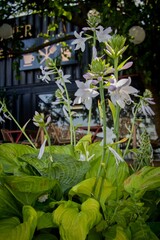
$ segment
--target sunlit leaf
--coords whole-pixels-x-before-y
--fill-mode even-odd
[[[53,220],[59,227],[60,234],[62,238],[62,239],[69,240],[85,240],[87,235],[92,228],[100,221],[102,216],[101,215],[99,210],[100,208],[99,204],[95,199],[91,198],[88,198],[81,206],[74,204],[73,205],[67,202],[60,205],[53,213]]]

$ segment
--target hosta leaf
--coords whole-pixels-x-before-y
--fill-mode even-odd
[[[9,230],[7,229],[10,229],[15,228],[18,224],[19,226],[20,222],[19,218],[15,217],[12,217],[10,218],[1,219],[0,222],[0,233],[4,233],[5,232]]]
[[[113,225],[115,226],[111,226],[106,232],[105,230],[104,237],[105,235],[105,240],[132,240],[130,232],[128,229],[125,229],[120,226],[116,225]],[[134,237],[133,239],[135,240]]]
[[[54,223],[53,222],[52,217],[52,213],[48,212],[47,213],[43,212],[39,212],[41,211],[37,212],[37,219],[38,217],[37,222],[37,230],[39,230],[45,228],[51,228],[56,227]]]
[[[75,151],[82,152],[83,154],[86,153],[88,145],[91,143],[91,139],[92,135],[90,134],[88,134],[84,136],[80,139],[75,147]]]
[[[24,205],[30,205],[34,204],[38,197],[42,195],[43,194],[48,193],[57,185],[57,181],[48,178],[35,176],[4,176],[3,179],[3,181],[6,187],[16,199]]]
[[[53,220],[59,227],[61,238],[64,240],[85,240],[88,233],[89,233],[90,229],[94,227],[100,221],[102,216],[101,215],[99,211],[100,206],[98,202],[94,199],[89,198],[91,199],[87,199],[81,206],[81,209],[78,208],[78,204],[76,205],[68,204],[68,202],[61,204],[53,213]]]
[[[160,167],[158,167],[144,166],[140,171],[136,172],[126,179],[124,183],[124,188],[131,196],[132,197],[137,200],[141,198],[144,194],[147,191],[151,191],[160,188]]]
[[[84,180],[73,187],[72,188],[69,192],[69,196],[72,197],[75,195],[77,195],[84,199],[89,198],[92,196],[93,196],[97,199],[100,191],[102,181],[103,181],[101,177],[98,182],[95,190],[93,194],[93,190],[96,180],[96,178],[95,177]],[[104,204],[106,200],[111,194],[114,189],[115,189],[112,185],[108,180],[104,179],[104,180],[100,196],[100,200],[101,204]]]
[[[117,166],[115,158],[111,153],[109,158],[107,158],[107,157],[109,153],[107,149],[105,159],[106,157],[107,161],[105,169],[105,175],[107,180],[112,183],[116,188],[116,186],[118,187],[118,191],[120,195],[121,194],[124,187],[123,184],[124,184],[124,180],[129,176],[129,169],[127,164],[124,160],[124,162],[119,162],[119,165]],[[90,155],[94,155],[94,156],[90,161],[90,163],[91,167],[86,176],[89,178],[97,175],[102,156],[102,148],[98,142],[91,144],[88,149]],[[117,186],[117,181],[118,182],[118,186]]]
[[[1,163],[3,166],[3,168],[4,172],[9,173],[14,173],[16,167],[17,169],[19,165],[18,158],[18,157],[24,155],[22,154],[32,153],[36,151],[31,147],[27,145],[20,144],[6,143],[5,143],[0,145],[0,151]]]
[[[0,221],[0,225],[5,225],[1,228],[0,235],[0,240],[5,240],[3,239],[10,240],[32,240],[34,232],[36,227],[37,221],[37,215],[35,210],[30,206],[24,206],[23,209],[23,221],[21,224],[16,218],[12,219],[11,218],[3,220]]]
[[[79,161],[72,156],[71,155],[63,154],[53,154],[52,156],[53,162],[51,163],[50,161],[49,154],[45,153],[41,159],[37,160],[37,156],[32,154],[26,155],[21,157],[21,161],[25,161],[27,163],[31,166],[34,167],[39,174],[43,176],[49,176],[53,179],[57,179],[60,183],[62,190],[63,191],[64,191],[70,188],[74,185],[83,180],[84,176],[88,170],[90,166],[89,162],[85,162]]]
[[[33,240],[58,240],[58,238],[52,234],[48,233],[42,233],[40,234],[38,234],[35,238],[34,236]]]
[[[62,153],[67,155],[71,155],[72,157],[76,157],[76,153],[74,149],[74,146],[73,146],[69,144],[65,145],[53,145],[50,147],[46,147],[45,150],[46,152],[50,152],[51,150],[51,153],[56,154],[62,154]]]
[[[0,185],[0,214],[1,218],[16,216],[21,216],[21,212],[20,214],[21,209],[20,207],[13,196],[12,195],[3,185]]]
[[[136,222],[130,223],[130,227],[132,235],[132,239],[137,240],[150,240],[150,239],[154,240],[158,240],[159,238],[153,233],[149,227],[142,219],[138,219]]]

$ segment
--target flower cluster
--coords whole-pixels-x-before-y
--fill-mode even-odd
[[[93,98],[99,97],[99,105],[100,119],[103,131],[103,139],[102,144],[104,148],[108,144],[112,144],[113,141],[118,143],[119,139],[119,119],[121,110],[125,109],[126,105],[130,105],[133,104],[134,118],[133,125],[136,118],[137,112],[143,112],[144,115],[153,115],[154,113],[148,104],[154,104],[152,97],[149,94],[149,92],[145,92],[143,97],[138,95],[138,90],[132,86],[131,79],[130,77],[119,79],[119,72],[123,70],[123,71],[131,67],[133,63],[130,59],[130,57],[122,61],[122,56],[128,46],[125,45],[126,41],[124,37],[117,34],[111,35],[112,31],[111,27],[105,28],[99,24],[101,23],[99,13],[95,10],[91,10],[88,14],[88,27],[84,27],[80,33],[74,32],[75,38],[77,38],[70,43],[75,46],[75,50],[85,51],[87,40],[92,44],[92,59],[87,72],[83,75],[84,81],[76,80],[77,90],[75,93],[75,98],[72,103],[67,90],[66,84],[70,83],[70,75],[64,75],[62,69],[58,69],[55,63],[49,59],[47,63],[47,67],[41,68],[43,75],[39,77],[44,81],[48,82],[51,80],[50,75],[55,73],[55,82],[59,88],[56,92],[56,100],[53,104],[63,103],[63,111],[65,115],[70,121],[70,125],[73,125],[72,118],[73,114],[71,110],[71,104],[84,104],[89,113],[88,120],[88,134],[90,126]],[[110,101],[109,106],[112,114],[114,125],[110,130],[107,125],[106,108],[107,100]],[[134,103],[132,96],[139,97],[140,100],[138,104]],[[102,47],[103,52],[99,57],[97,47]],[[115,154],[114,150],[110,149],[110,150],[117,160],[117,154]],[[74,132],[75,125],[69,129]],[[132,132],[131,131],[130,137],[131,139]]]

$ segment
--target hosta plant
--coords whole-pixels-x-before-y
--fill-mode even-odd
[[[85,82],[76,81],[78,89],[75,94],[76,98],[72,103],[66,85],[70,83],[69,75],[65,75],[62,70],[57,67],[54,61],[48,59],[46,67],[42,68],[42,80],[50,81],[50,75],[54,74],[56,83],[58,87],[55,104],[63,103],[63,111],[70,124],[71,143],[63,146],[52,145],[47,131],[47,127],[51,120],[48,116],[46,123],[44,114],[36,112],[33,118],[35,125],[44,129],[45,139],[39,150],[31,142],[31,146],[19,144],[4,143],[0,145],[0,240],[47,240],[120,240],[158,240],[160,236],[160,223],[159,219],[160,205],[160,167],[151,166],[149,161],[142,156],[142,148],[145,152],[145,144],[138,149],[130,149],[134,125],[139,113],[154,115],[149,103],[154,104],[150,92],[146,90],[143,96],[139,95],[138,90],[131,86],[131,78],[126,78],[119,80],[119,72],[128,68],[133,64],[128,59],[122,61],[122,56],[127,48],[124,37],[115,34],[111,35],[111,28],[104,29],[100,24],[100,15],[94,10],[88,13],[88,27],[83,29],[79,34],[75,32],[76,39],[72,42],[76,45],[76,50],[80,49],[85,52],[85,43],[88,41],[92,43],[93,56],[88,70],[84,75]],[[84,104],[88,111],[88,133],[77,142],[75,135],[76,127],[73,123],[74,113],[71,106],[75,104]],[[99,97],[98,105],[102,127],[102,141],[92,142],[90,128],[92,113],[93,97]],[[132,122],[128,137],[121,139],[119,122],[121,114],[125,109],[126,105],[130,105]],[[131,167],[125,160],[127,155],[130,151],[142,160],[139,166],[137,161]],[[1,102],[1,110],[7,118],[14,118],[8,110],[4,102]],[[106,111],[110,111],[113,119],[113,127],[109,129]],[[121,145],[126,141],[126,147],[122,152]],[[147,159],[150,153],[147,148],[145,155]],[[101,54],[95,49],[99,46]],[[21,129],[25,134],[25,125],[22,129],[18,124]]]

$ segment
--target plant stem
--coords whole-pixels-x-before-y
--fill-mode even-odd
[[[100,81],[99,85],[100,89],[100,94],[102,110],[103,113],[102,114],[103,120],[102,118],[103,126],[103,143],[102,156],[101,160],[97,174],[95,183],[93,191],[93,193],[96,189],[96,187],[98,183],[100,176],[103,176],[104,178],[104,166],[106,151],[106,120],[107,122],[106,115],[106,107],[104,94],[103,81]],[[101,181],[101,184],[100,189],[98,195],[98,200],[100,200],[102,189],[104,182],[105,181]],[[105,166],[107,164],[106,162]]]
[[[91,120],[92,106],[89,110],[88,119],[88,132],[86,133],[90,134],[90,130]]]
[[[114,124],[116,125],[114,125],[114,129],[116,136],[116,141],[119,141],[119,123],[120,111],[120,107],[117,103],[116,106],[116,120]],[[115,57],[114,60],[114,71],[115,69],[114,73],[116,80],[117,82],[118,80],[118,69],[117,71],[118,67],[118,57]]]
[[[26,138],[30,144],[34,149],[38,149],[36,147],[28,136],[24,130],[19,124],[17,121],[10,112],[10,110],[9,112],[7,108],[7,111],[9,115],[16,124],[20,130],[21,130],[23,134]]]
[[[133,134],[135,124],[138,110],[140,105],[140,104],[141,103],[137,104],[135,111],[133,115],[133,118],[131,130],[129,138],[127,142],[127,145],[124,152],[123,157],[124,159],[126,155],[130,145]]]
[[[67,101],[67,107],[69,115],[70,127],[70,143],[71,145],[75,145],[76,144],[75,139],[76,141],[75,134],[75,130],[73,125],[73,121],[71,112],[70,99],[69,95],[68,90],[64,81],[63,80],[63,85],[65,90]]]

